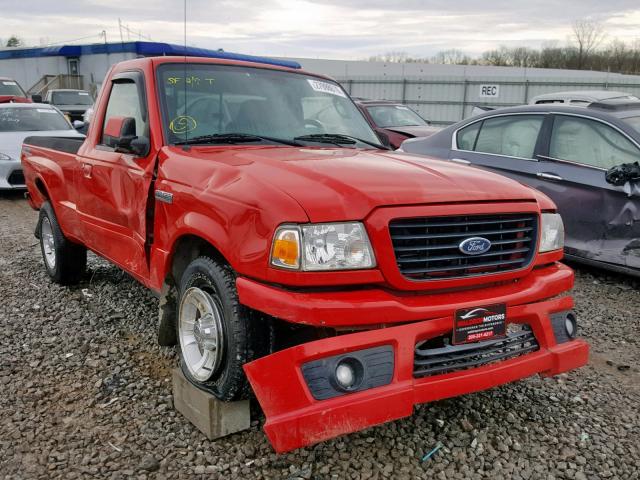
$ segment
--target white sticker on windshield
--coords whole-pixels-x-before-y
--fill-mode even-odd
[[[346,97],[346,95],[342,89],[336,85],[331,83],[312,79],[307,79],[310,85],[314,90],[319,92],[326,93],[343,97]]]
[[[18,84],[14,81],[2,81],[3,85],[12,86],[16,85]]]
[[[42,113],[56,113],[56,110],[52,109],[43,109],[39,108],[38,107],[37,112]]]
[[[399,105],[395,107],[397,108],[395,109],[404,110],[409,110],[409,108],[405,106]]]
[[[79,92],[77,93],[81,96],[89,96],[89,93],[85,92]]]

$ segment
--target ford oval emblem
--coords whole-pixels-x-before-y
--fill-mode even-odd
[[[463,253],[467,255],[479,255],[487,252],[491,247],[491,241],[485,238],[481,237],[472,237],[464,240],[459,244],[459,250]]]

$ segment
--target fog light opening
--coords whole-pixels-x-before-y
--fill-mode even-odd
[[[568,337],[572,339],[576,338],[577,332],[577,321],[575,315],[568,313],[565,318],[565,329]]]
[[[340,359],[336,365],[334,373],[334,382],[338,388],[344,391],[353,391],[359,387],[363,379],[364,367],[360,361],[351,357]]]

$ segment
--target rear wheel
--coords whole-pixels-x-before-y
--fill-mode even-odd
[[[199,257],[190,263],[185,270],[181,280],[178,317],[176,325],[182,371],[189,380],[197,386],[210,392],[221,400],[230,401],[248,397],[250,389],[242,368],[243,364],[270,353],[273,345],[273,330],[271,321],[240,305],[235,286],[235,277],[230,267],[209,257]]]
[[[41,206],[38,227],[38,234],[45,267],[48,274],[54,282],[64,285],[70,285],[78,283],[82,278],[86,269],[87,255],[86,248],[67,239],[61,230],[50,202],[46,202]]]

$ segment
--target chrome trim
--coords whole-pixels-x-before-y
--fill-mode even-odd
[[[173,194],[171,193],[160,190],[156,190],[154,193],[154,196],[156,200],[164,203],[171,204],[173,203]]]

